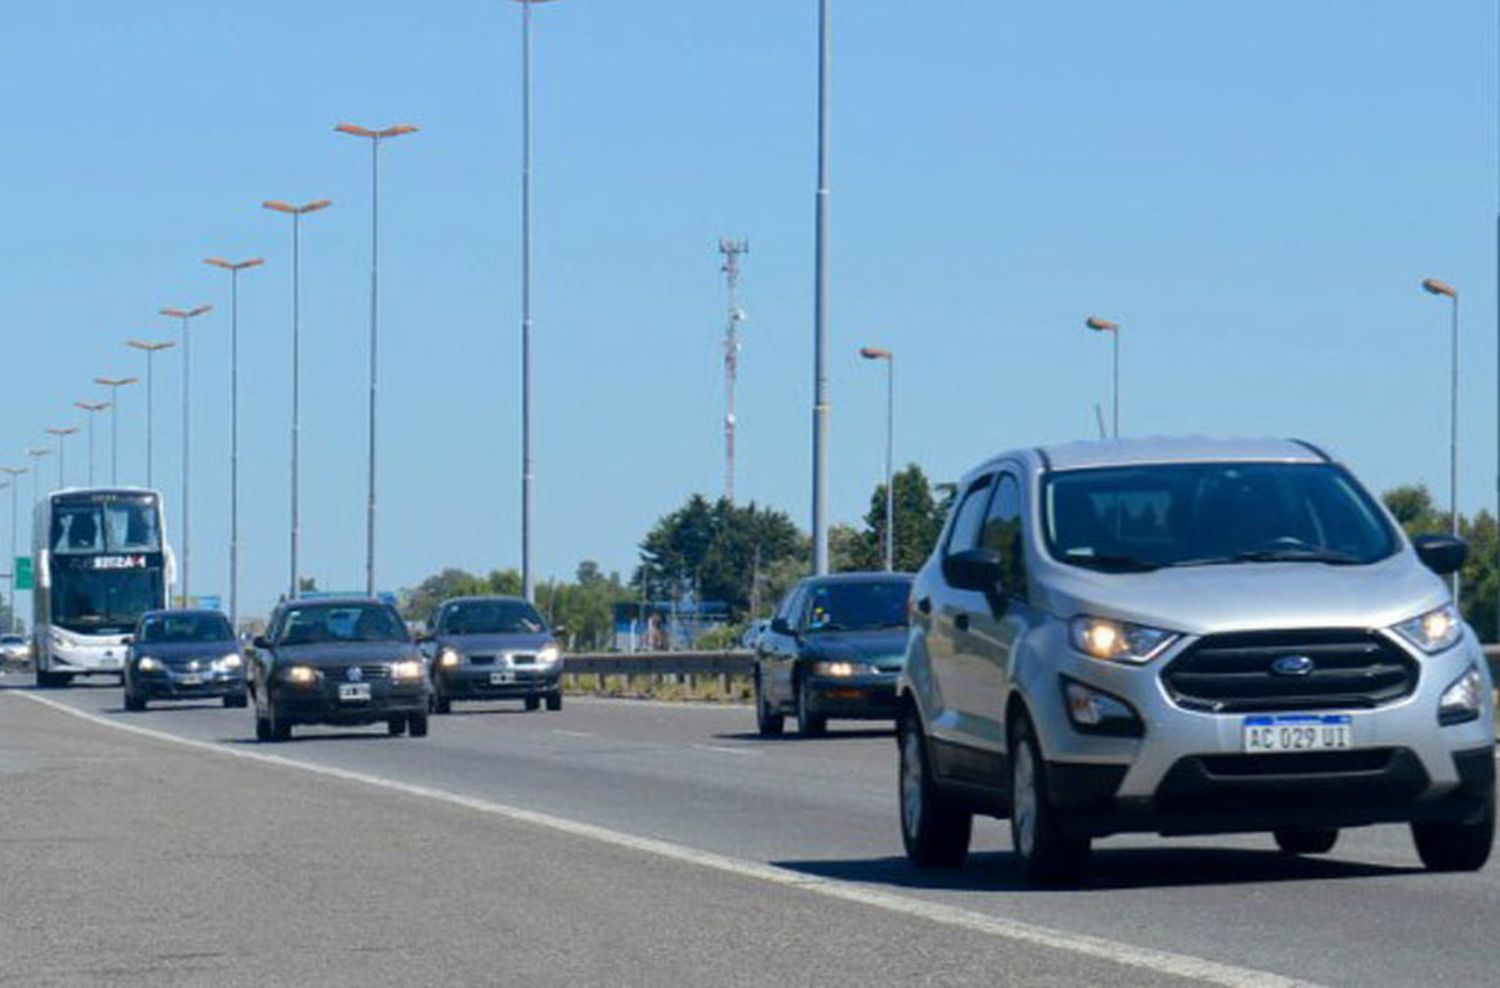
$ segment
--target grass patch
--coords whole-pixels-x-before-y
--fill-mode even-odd
[[[564,691],[570,694],[602,696],[635,699],[743,704],[751,702],[754,696],[753,682],[748,676],[729,676],[727,690],[721,676],[707,676],[601,676],[593,674],[564,675],[563,679]]]

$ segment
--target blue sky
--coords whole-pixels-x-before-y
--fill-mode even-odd
[[[1108,403],[1108,342],[1080,328],[1092,311],[1122,322],[1125,433],[1298,434],[1333,447],[1376,488],[1422,480],[1447,497],[1447,322],[1442,304],[1417,288],[1426,275],[1456,283],[1463,302],[1461,507],[1493,505],[1496,468],[1497,15],[1492,3],[1331,2],[947,3],[841,0],[835,4],[831,514],[854,521],[881,471],[884,378],[855,354],[867,342],[897,351],[898,455],[946,479],[1001,447],[1091,434],[1094,401]],[[160,306],[216,304],[194,330],[194,586],[203,593],[227,588],[228,282],[200,258],[264,254],[268,264],[242,279],[243,611],[267,608],[286,571],[290,229],[261,199],[335,200],[304,225],[304,572],[335,588],[363,585],[368,153],[333,124],[415,122],[423,131],[387,146],[382,161],[383,466],[380,583],[399,588],[447,564],[479,569],[518,565],[518,6],[501,0],[349,3],[267,0],[254,5],[0,0],[0,78],[10,95],[0,176],[8,228],[0,246],[9,385],[0,461],[20,464],[45,427],[77,421],[72,401],[98,397],[92,377],[142,371],[127,337],[176,335]],[[537,563],[541,575],[568,576],[583,557],[628,571],[641,533],[692,491],[718,492],[722,478],[719,236],[745,237],[739,493],[808,521],[815,47],[813,0],[565,0],[537,7]],[[176,504],[180,366],[173,355],[158,364],[158,470]],[[122,481],[143,479],[144,403],[139,389],[121,403]],[[70,480],[83,481],[81,440],[71,447]]]

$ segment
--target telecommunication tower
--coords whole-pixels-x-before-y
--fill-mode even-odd
[[[724,362],[727,408],[725,419],[726,460],[724,497],[733,504],[735,494],[735,434],[737,425],[735,403],[739,350],[740,352],[739,325],[748,318],[739,301],[739,257],[749,252],[748,241],[721,238],[717,249],[724,257],[721,269],[725,276],[728,299],[728,308],[724,342]]]

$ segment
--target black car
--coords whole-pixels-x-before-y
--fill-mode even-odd
[[[560,645],[540,614],[523,598],[496,596],[455,598],[444,602],[434,611],[428,627],[432,630],[424,643],[430,657],[433,686],[433,711],[448,714],[454,700],[522,699],[527,710],[537,710],[544,701],[550,712],[562,709],[561,679],[563,667]]]
[[[860,719],[895,719],[895,684],[904,663],[908,628],[908,600],[912,579],[909,574],[879,572],[842,574],[803,579],[784,600],[757,645],[756,680],[758,730],[762,736],[778,736],[783,732],[785,715],[795,715],[801,735],[814,736],[825,732],[829,717]]]
[[[348,598],[286,601],[273,612],[266,635],[257,638],[250,666],[250,690],[255,706],[257,738],[262,741],[287,741],[295,724],[364,725],[385,722],[391,735],[426,736],[428,728],[429,687],[422,656],[395,608],[375,598]]]
[[[181,700],[221,698],[225,707],[245,707],[247,703],[244,654],[227,617],[217,610],[172,609],[145,612],[136,624],[123,669],[124,706],[127,711],[143,711],[151,700]]]

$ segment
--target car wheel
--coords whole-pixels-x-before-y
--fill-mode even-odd
[[[1416,848],[1423,865],[1430,871],[1475,871],[1483,867],[1488,860],[1494,839],[1495,821],[1495,797],[1492,791],[1488,796],[1480,819],[1470,823],[1413,823],[1411,827]]]
[[[1069,881],[1080,877],[1086,866],[1090,850],[1090,839],[1065,833],[1050,799],[1046,769],[1033,728],[1023,714],[1013,729],[1011,749],[1012,800],[1010,824],[1015,852],[1023,879],[1035,884],[1050,884]]]
[[[404,716],[391,717],[387,722],[388,732],[389,736],[399,736],[405,733],[407,726],[407,722]]]
[[[1274,839],[1279,849],[1288,854],[1300,855],[1321,854],[1331,851],[1338,839],[1339,833],[1338,829],[1281,829],[1273,832]]]
[[[781,737],[784,732],[785,721],[784,716],[778,711],[772,711],[762,683],[762,678],[758,673],[755,680],[757,729],[760,736],[764,738]]]
[[[799,682],[798,691],[798,700],[796,713],[799,734],[805,737],[817,737],[826,734],[827,728],[827,717],[811,713],[811,696],[807,681],[804,679]]]
[[[37,688],[42,689],[50,689],[55,688],[59,685],[57,675],[37,667],[35,671],[35,683]]]
[[[407,717],[407,725],[411,738],[422,738],[427,736],[429,726],[427,714],[412,714]]]
[[[280,742],[285,742],[290,740],[292,736],[292,724],[279,721],[273,721],[273,740]]]
[[[255,719],[256,737],[257,741],[262,742],[269,742],[273,740],[273,731],[271,721],[266,717],[260,716],[258,713]]]
[[[917,867],[960,867],[965,861],[971,840],[973,814],[937,790],[930,772],[925,739],[916,709],[908,708],[898,722],[899,770],[899,798],[903,842],[908,857]]]
[[[223,706],[230,709],[245,708],[248,704],[248,698],[246,694],[241,693],[228,695],[223,698]]]
[[[446,715],[451,713],[451,699],[445,695],[434,693],[431,704],[431,712],[440,715]]]
[[[147,706],[147,702],[144,697],[139,696],[133,691],[126,689],[124,696],[124,707],[127,712],[140,712],[146,710]]]
[[[562,710],[563,699],[561,691],[559,690],[548,694],[546,697],[546,709],[551,712],[556,712]]]
[[[536,696],[527,696],[524,701],[524,709],[527,711],[535,711],[539,709],[541,704],[541,698]]]

